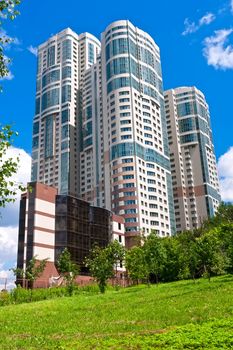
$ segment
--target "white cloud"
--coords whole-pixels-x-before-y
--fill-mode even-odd
[[[218,163],[218,171],[220,179],[220,190],[222,198],[222,200],[229,202],[233,202],[233,147],[231,147],[228,151],[219,158]]]
[[[38,52],[37,48],[32,46],[31,44],[28,48],[27,46],[28,51],[34,55],[37,56],[37,52]]]
[[[231,45],[226,45],[230,35],[233,33],[233,29],[232,28],[230,29],[224,29],[215,31],[213,36],[209,37],[207,37],[204,41],[204,46],[203,53],[207,60],[208,65],[214,66],[217,70],[218,68],[223,69],[233,69],[233,46]]]
[[[7,274],[8,282],[14,280],[13,274],[7,271],[16,264],[17,252],[18,226],[19,212],[19,208],[20,190],[17,194],[17,199],[15,203],[9,203],[5,208],[1,208],[0,225],[0,290],[3,283],[3,277]],[[19,148],[12,147],[7,150],[7,154],[3,157],[7,158],[11,157],[15,159],[18,157],[20,158],[20,162],[19,167],[17,174],[12,176],[12,181],[16,183],[21,183],[26,184],[30,179],[31,158],[24,150]]]
[[[5,49],[10,49],[12,45],[21,45],[21,40],[20,42],[19,38],[15,37],[10,37],[12,36],[8,35],[6,30],[2,28],[0,28],[0,37],[4,39],[4,42],[6,39],[6,42],[4,44]]]
[[[14,284],[15,278],[15,277],[12,271],[6,270],[0,270],[0,291],[6,288],[8,290],[15,288],[15,282]]]
[[[207,14],[200,18],[197,24],[194,22],[190,22],[190,21],[187,17],[184,22],[185,28],[185,29],[182,34],[183,35],[185,35],[193,33],[199,30],[199,28],[203,26],[204,25],[208,25],[215,20],[216,16],[212,13],[207,13]]]
[[[17,243],[18,235],[18,227],[16,226],[8,226],[6,227],[0,227],[0,263],[3,269],[7,267],[11,267],[14,266],[15,260],[16,262]],[[12,266],[8,266],[12,264],[13,264]]]
[[[20,160],[17,174],[14,174],[11,179],[15,183],[21,183],[25,185],[30,181],[31,158],[23,149],[11,147],[7,151],[6,156],[5,154],[4,159],[12,157],[10,158],[16,159],[18,156]],[[21,193],[18,190],[17,195],[17,199],[15,203],[10,203],[4,208],[0,208],[0,226],[14,226],[18,224],[18,219],[19,201]]]
[[[196,26],[195,22],[190,22],[190,21],[187,17],[184,22],[185,28],[185,29],[182,33],[182,35],[185,35],[193,33],[197,31],[198,29],[197,24]]]
[[[5,76],[0,78],[0,81],[9,80],[15,79],[14,78],[14,77],[13,73],[9,70],[8,74]]]
[[[230,5],[231,11],[233,14],[233,0],[231,0]]]
[[[202,17],[199,21],[199,26],[206,25],[208,25],[215,20],[216,17],[215,16],[213,13],[208,13]]]
[[[10,69],[11,63],[10,59],[5,54],[3,57],[5,66],[6,66],[8,70],[8,74],[2,77],[0,77],[0,81],[8,80],[12,80],[14,77],[14,76]]]

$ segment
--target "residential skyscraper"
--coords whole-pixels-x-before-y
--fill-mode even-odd
[[[164,93],[159,48],[151,36],[125,19],[111,23],[102,34],[101,42],[91,34],[86,33],[78,35],[69,28],[52,37],[38,48],[38,56],[36,111],[33,126],[32,181],[38,181],[57,188],[59,195],[71,195],[84,199],[92,205],[105,208],[124,218],[126,235],[126,246],[131,247],[135,241],[135,237],[143,233],[147,235],[153,230],[161,236],[168,236],[178,231],[198,227],[205,218],[213,215],[220,201],[218,182],[208,106],[202,93],[195,88],[178,88]]]
[[[148,235],[153,229],[161,236],[168,236],[175,231],[175,226],[172,193],[169,154],[164,105],[163,88],[159,48],[149,34],[139,29],[128,21],[123,20],[115,22],[108,26],[102,34],[101,46],[102,78],[103,130],[104,152],[104,177],[105,207],[112,210],[115,214],[123,216],[125,220],[126,244],[130,247],[134,242],[134,237],[143,232]]]
[[[208,105],[202,92],[195,87],[182,87],[170,90],[164,92],[165,100],[165,106],[170,154],[174,202],[177,231],[180,231],[199,227],[206,218],[213,216],[221,200],[219,192],[219,182],[217,173],[216,162],[212,137],[212,132],[210,122],[210,117]]]
[[[79,164],[78,151],[81,135],[77,126],[77,120],[82,118],[82,97],[83,81],[85,72],[92,64],[96,62],[97,56],[100,51],[100,42],[93,35],[86,33],[78,35],[69,28],[52,37],[38,48],[37,86],[36,89],[36,109],[33,124],[32,161],[32,181],[39,181],[49,185],[57,187],[60,194],[68,194],[79,195]]]

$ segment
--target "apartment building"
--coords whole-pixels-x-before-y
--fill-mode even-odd
[[[189,230],[199,227],[205,219],[214,215],[220,202],[219,185],[214,148],[211,129],[209,108],[203,93],[195,87],[182,87],[170,90],[164,92],[169,146],[170,152],[171,169],[176,223],[177,231]]]

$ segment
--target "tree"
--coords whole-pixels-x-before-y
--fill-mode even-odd
[[[222,243],[219,238],[218,228],[214,228],[197,239],[197,249],[199,260],[199,267],[202,275],[206,277],[210,280],[211,276],[214,275],[224,274],[226,268],[228,264],[228,258],[222,248]]]
[[[147,266],[146,269],[149,273],[151,277],[155,276],[156,283],[160,282],[159,281],[159,275],[162,273],[166,259],[166,250],[163,244],[163,239],[159,237],[156,233],[152,232],[145,240],[143,247],[145,259],[145,262]]]
[[[11,146],[13,141],[13,137],[18,134],[12,130],[10,126],[0,126],[0,207],[5,207],[6,203],[13,202],[15,201],[15,197],[18,189],[22,191],[26,189],[20,184],[16,184],[10,180],[12,175],[16,173],[18,169],[19,157],[15,161],[11,158],[6,159],[6,153],[7,149]],[[2,23],[0,21],[0,78],[6,77],[9,73],[8,67],[9,61],[4,54],[4,46],[12,40],[4,34],[4,31],[1,31],[1,27]],[[20,4],[20,0],[1,0],[0,5],[0,18],[5,19],[7,18],[14,19],[18,12],[15,8]]]
[[[78,265],[71,260],[71,255],[67,248],[65,248],[58,258],[56,265],[59,273],[62,275],[66,282],[67,291],[70,296],[73,294],[75,279],[78,275],[80,271]]]
[[[21,1],[19,0],[1,0],[0,5],[0,18],[5,19],[9,18],[9,19],[13,20],[19,13],[16,9],[18,5],[19,5]],[[14,39],[9,38],[8,36],[4,35],[4,31],[2,31],[2,33],[0,37],[0,78],[2,78],[6,77],[9,73],[8,65],[10,61],[9,59],[5,57],[4,52],[4,46],[10,42]],[[0,22],[0,30],[2,26],[2,22]]]
[[[229,203],[221,203],[214,218],[215,225],[218,224],[233,224],[233,204]]]
[[[111,256],[110,251],[108,247],[104,248],[101,248],[97,245],[91,250],[90,255],[86,260],[86,267],[88,267],[90,271],[92,277],[94,277],[98,284],[101,293],[104,293],[106,289],[107,284],[107,280],[112,277],[113,277],[114,273],[113,267],[114,261]]]
[[[115,273],[116,283],[117,281],[117,270],[119,266],[123,263],[125,255],[125,248],[116,240],[115,240],[109,244],[108,247],[108,254],[109,258],[112,263]]]
[[[141,281],[145,279],[148,280],[149,275],[149,271],[147,269],[147,265],[145,260],[145,256],[143,248],[139,246],[136,246],[126,252],[125,261],[126,270],[127,270],[129,276],[132,280],[138,284],[140,280]]]
[[[228,260],[227,272],[231,273],[232,275],[233,271],[233,223],[223,223],[216,228],[218,231],[219,240],[220,240],[222,247],[223,250],[227,256]]]
[[[167,237],[163,238],[163,245],[166,251],[166,259],[164,263],[163,269],[161,273],[161,279],[166,282],[178,280],[179,276],[180,267],[179,256],[179,244],[176,236],[171,236],[173,237]]]
[[[178,243],[178,256],[179,268],[178,275],[179,279],[183,279],[192,278],[194,281],[198,270],[199,258],[197,248],[197,243],[195,235],[198,232],[188,231],[184,231],[180,233],[173,239],[176,239]]]
[[[7,149],[11,146],[12,142],[12,137],[18,134],[12,130],[10,126],[7,126],[0,128],[0,207],[5,207],[6,204],[15,201],[18,190],[23,191],[26,189],[22,184],[13,182],[11,179],[12,175],[17,173],[19,164],[19,156],[15,160],[12,158],[6,158]]]
[[[17,278],[25,279],[28,283],[28,287],[31,289],[32,289],[35,281],[40,277],[44,270],[48,259],[44,259],[40,261],[36,260],[37,256],[34,256],[27,264],[25,269],[18,268],[14,268],[10,269],[14,274]]]

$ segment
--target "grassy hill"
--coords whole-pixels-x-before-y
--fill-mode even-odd
[[[148,287],[144,286],[132,287],[116,291],[110,290],[103,295],[89,293],[77,295],[71,298],[67,297],[29,304],[13,305],[0,308],[0,350],[23,349],[55,349],[59,350],[68,349],[123,349],[223,349],[233,349],[233,276],[224,276],[212,279],[210,283],[203,279],[195,283],[191,281],[184,281]]]

